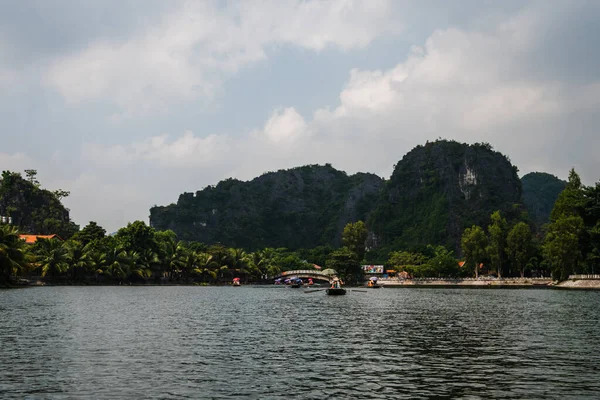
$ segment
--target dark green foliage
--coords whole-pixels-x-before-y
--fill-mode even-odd
[[[0,225],[0,285],[5,285],[10,283],[13,275],[24,270],[28,267],[28,262],[26,256],[25,242],[20,239],[18,230],[15,227],[7,225]]]
[[[70,220],[69,212],[61,203],[56,193],[40,188],[39,183],[36,178],[37,171],[27,169],[28,179],[24,179],[21,174],[8,171],[4,171],[0,180],[0,215],[12,217],[13,225],[17,226],[21,232],[32,234],[56,234],[64,239],[69,238],[80,229]]]
[[[356,254],[358,260],[361,261],[364,259],[365,251],[365,242],[367,238],[368,232],[363,221],[358,221],[355,223],[348,223],[344,228],[342,235],[342,240],[343,244]]]
[[[326,263],[326,266],[336,271],[339,277],[348,284],[354,284],[360,282],[362,279],[362,269],[355,253],[346,247],[343,247],[331,253]]]
[[[521,178],[523,191],[523,201],[529,213],[530,218],[539,229],[544,224],[549,222],[550,218],[550,214],[559,195],[565,189],[566,182],[550,174],[539,172],[534,172],[526,175]]]
[[[90,221],[87,225],[73,236],[73,239],[80,241],[84,245],[97,240],[104,238],[106,234],[106,230],[93,221]]]
[[[398,248],[410,248],[432,244],[439,244],[460,251],[460,238],[465,227],[475,224],[488,225],[491,212],[498,209],[509,219],[519,218],[521,211],[519,206],[513,207],[521,201],[521,185],[516,169],[505,156],[492,150],[490,144],[479,144],[469,145],[452,141],[441,140],[417,147],[406,154],[396,166],[390,181],[386,183],[383,193],[369,219],[367,225],[379,238],[382,244]]]
[[[370,211],[383,184],[383,179],[371,174],[358,174],[350,176],[329,166],[311,165],[268,173],[248,182],[229,179],[195,193],[183,193],[176,204],[163,207],[154,207],[150,210],[152,226],[160,230],[171,229],[183,240],[192,240],[207,243],[221,243],[230,246],[254,250],[266,247],[285,247],[290,249],[311,248],[321,245],[335,246],[340,244],[342,230],[347,223],[364,219]]]

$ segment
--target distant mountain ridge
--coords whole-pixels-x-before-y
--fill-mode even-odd
[[[3,171],[0,180],[0,216],[10,216],[13,225],[19,227],[22,233],[42,235],[56,234],[63,238],[69,238],[80,228],[70,220],[69,210],[64,207],[56,193],[41,188],[37,182],[32,182],[22,177],[20,173]]]
[[[350,176],[326,163],[326,166],[312,165],[267,173],[248,182],[228,179],[194,193],[183,193],[176,204],[163,207],[153,207],[150,211],[151,225],[158,229],[173,229],[181,239],[201,241],[207,243],[219,242],[227,245],[252,249],[267,247],[309,248],[324,244],[339,244],[342,229],[347,223],[366,218],[376,200],[384,181],[374,174],[360,173]]]
[[[181,194],[176,204],[152,207],[150,211],[150,224],[157,229],[173,229],[181,239],[252,249],[267,247],[309,248],[321,245],[339,245],[343,228],[348,222],[365,221],[370,232],[370,245],[413,248],[430,244],[442,244],[459,251],[463,228],[476,224],[487,227],[492,211],[499,210],[509,219],[522,218],[526,209],[523,203],[522,184],[517,174],[518,170],[506,157],[485,143],[467,144],[444,140],[438,140],[415,148],[405,155],[396,165],[393,173],[388,182],[374,174],[360,173],[351,176],[328,165],[311,165],[267,173],[247,182],[228,179],[193,193]],[[543,198],[544,208],[546,203],[556,201]],[[555,191],[549,191],[548,198],[553,198]]]
[[[566,186],[567,182],[562,180],[551,174],[540,172],[533,172],[523,176],[521,179],[523,188],[523,201],[528,211],[533,222],[539,227],[549,222],[550,214],[558,196]]]
[[[460,238],[465,228],[476,224],[486,228],[492,211],[499,210],[508,218],[518,218],[521,208],[521,183],[516,169],[504,155],[493,150],[489,144],[477,144],[469,145],[452,141],[435,141],[415,148],[406,154],[397,165],[368,221],[368,226],[379,238],[381,242],[403,248],[409,248],[433,244],[442,244],[452,249],[460,251]]]

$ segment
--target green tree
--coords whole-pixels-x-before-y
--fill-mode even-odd
[[[506,238],[508,229],[506,220],[501,216],[500,211],[494,211],[491,216],[491,223],[488,227],[489,241],[487,250],[492,266],[496,271],[499,277],[503,277],[503,265],[505,258]]]
[[[100,240],[106,236],[106,230],[102,227],[98,225],[95,221],[90,221],[87,225],[73,236],[73,239],[78,241],[85,245],[96,240]]]
[[[53,192],[56,197],[59,201],[69,196],[70,194],[70,192],[62,189],[58,189]]]
[[[37,266],[41,271],[41,276],[44,277],[49,276],[54,279],[58,278],[61,274],[66,273],[69,269],[69,261],[67,249],[59,239],[54,238],[50,239],[40,238],[35,243],[34,249]]]
[[[74,240],[70,240],[64,244],[67,251],[67,260],[70,266],[71,274],[71,278],[75,281],[84,277],[87,272],[93,268],[94,264],[91,254],[92,251],[90,243],[86,245],[81,242]]]
[[[126,280],[132,273],[132,268],[134,259],[132,254],[128,253],[123,247],[116,247],[106,253],[103,262],[103,273],[108,276],[116,280],[121,281]]]
[[[362,280],[362,269],[355,252],[346,247],[344,247],[331,253],[326,263],[327,268],[335,269],[341,279],[347,283],[357,283]]]
[[[37,170],[33,169],[27,169],[25,170],[24,170],[27,180],[32,184],[36,186],[39,186],[40,184],[38,180],[37,179],[37,174],[38,174]]]
[[[466,228],[461,239],[461,248],[467,264],[473,266],[475,273],[475,277],[478,278],[479,270],[479,264],[484,260],[486,256],[487,238],[482,228],[474,224],[471,228]]]
[[[427,261],[428,269],[434,275],[441,277],[457,277],[460,273],[457,260],[454,256],[454,252],[449,250],[443,246],[428,246],[433,250],[434,256]]]
[[[520,275],[523,279],[525,272],[529,265],[535,263],[532,259],[533,255],[533,251],[532,234],[529,225],[523,222],[519,222],[509,232],[507,239],[507,246],[506,250],[509,258],[513,266],[517,268],[520,272]]]
[[[123,249],[130,252],[148,250],[152,250],[158,253],[160,251],[160,247],[156,235],[154,228],[148,226],[142,221],[135,221],[132,223],[128,223],[127,226],[122,228],[117,231],[116,238],[123,247]]]
[[[24,270],[28,267],[28,263],[26,255],[25,242],[21,240],[17,228],[7,225],[0,225],[0,283],[6,284],[10,283],[12,275]]]
[[[342,235],[342,242],[348,249],[356,254],[358,260],[360,261],[364,259],[365,251],[365,243],[367,238],[368,232],[363,221],[359,221],[355,223],[348,223],[344,228]]]
[[[566,187],[559,195],[555,203],[550,216],[551,223],[555,221],[564,215],[579,215],[583,206],[584,200],[584,196],[583,187],[579,176],[574,169],[571,169]]]
[[[161,242],[161,258],[163,262],[163,270],[170,279],[178,279],[182,268],[185,254],[185,250],[181,243],[176,241],[177,240],[170,236]]]
[[[580,216],[567,214],[559,217],[550,224],[542,248],[544,256],[551,266],[554,279],[563,280],[567,279],[570,273],[574,271],[580,260],[581,255],[579,239],[583,228],[583,221]]]
[[[390,266],[399,272],[405,271],[412,276],[422,276],[423,272],[422,267],[427,261],[427,257],[420,253],[413,253],[405,251],[394,251],[389,254],[388,262],[385,264]]]

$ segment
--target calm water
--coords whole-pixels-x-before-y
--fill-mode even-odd
[[[600,293],[550,290],[438,289],[379,289],[337,297],[277,287],[41,287],[16,290],[0,290],[0,398],[66,398],[254,398],[259,399],[324,398],[598,398],[600,394]]]

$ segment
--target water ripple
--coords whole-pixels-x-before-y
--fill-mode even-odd
[[[342,398],[379,399],[416,398],[501,399],[544,398],[596,398],[600,390],[600,311],[598,307],[600,293],[539,290],[384,289],[338,297],[277,287],[44,287],[25,290],[0,290],[0,397],[4,399],[37,398],[66,399],[78,398],[221,399],[319,399]]]

